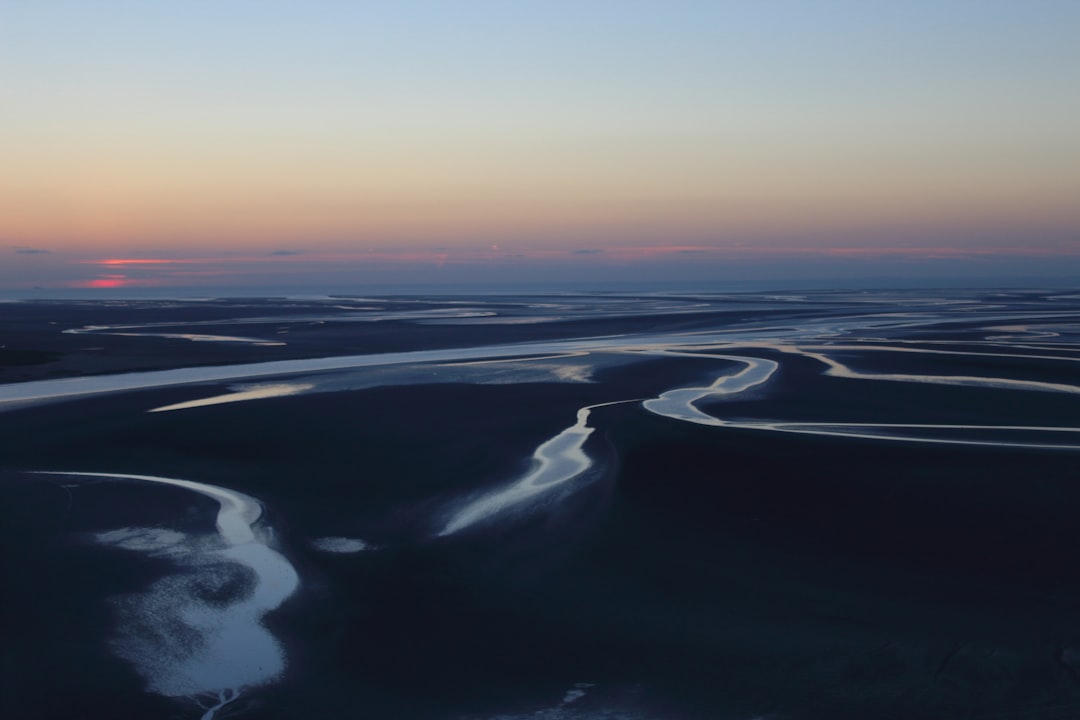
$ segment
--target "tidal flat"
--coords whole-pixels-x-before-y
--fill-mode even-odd
[[[1080,713],[1080,539],[1074,528],[1080,491],[1080,296],[1065,290],[943,291],[275,298],[4,303],[0,317],[0,526],[5,576],[2,717],[23,720],[79,716],[87,706],[114,718],[413,718],[420,720],[623,718],[636,720],[1071,717]]]

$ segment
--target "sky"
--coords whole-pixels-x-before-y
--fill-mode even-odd
[[[1080,3],[1075,0],[545,0],[396,0],[392,2],[329,0],[0,0],[0,290],[302,287],[348,290],[387,284],[471,284],[709,282],[845,283],[1017,277],[1080,283]]]

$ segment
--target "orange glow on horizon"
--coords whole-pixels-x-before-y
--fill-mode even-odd
[[[1057,258],[1074,263],[1080,256],[1080,245],[1059,239],[1045,245],[1025,246],[1017,242],[974,246],[962,241],[955,245],[936,244],[933,239],[921,244],[883,244],[876,247],[860,246],[858,237],[828,239],[814,247],[796,244],[789,239],[661,245],[653,244],[584,244],[580,247],[555,248],[506,242],[500,245],[428,248],[417,247],[308,250],[280,249],[255,253],[144,258],[136,256],[66,259],[58,254],[36,255],[30,262],[69,266],[63,287],[104,290],[238,284],[318,282],[325,277],[368,282],[386,277],[499,277],[505,270],[511,278],[519,268],[530,267],[536,271],[556,274],[572,270],[603,274],[609,270],[647,272],[650,267],[669,273],[691,269],[698,273],[755,271],[774,263],[805,263],[819,268],[831,264],[843,274],[865,262],[894,263],[901,269],[932,264],[994,263],[996,268],[1013,261],[1044,261]]]
[[[127,268],[166,275],[220,274],[230,272],[230,267],[249,266],[300,266],[333,263],[363,264],[369,263],[438,264],[461,262],[502,262],[520,260],[592,262],[614,261],[623,262],[645,262],[681,256],[705,256],[728,259],[823,256],[842,258],[911,258],[1038,257],[1069,256],[1080,254],[1080,247],[1027,247],[1014,245],[982,247],[935,245],[862,247],[833,245],[816,247],[749,243],[716,243],[687,245],[611,245],[592,248],[544,248],[540,247],[432,249],[411,248],[393,249],[367,249],[352,251],[318,251],[256,255],[227,255],[219,257],[164,258],[154,259],[120,259],[114,258],[78,260],[79,264],[111,268]],[[214,270],[193,268],[208,265],[217,266]]]

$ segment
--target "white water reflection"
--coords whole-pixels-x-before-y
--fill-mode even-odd
[[[693,354],[694,357],[703,357],[726,360],[743,364],[744,368],[737,373],[721,376],[709,386],[674,389],[663,393],[659,397],[642,402],[645,409],[656,414],[681,420],[711,425],[722,424],[716,418],[703,412],[696,407],[695,402],[708,397],[737,394],[768,381],[779,367],[777,362],[766,359],[739,356],[704,354]]]
[[[500,344],[467,348],[453,348],[264,362],[224,366],[193,367],[165,370],[55,379],[0,385],[0,411],[43,402],[53,402],[110,393],[193,384],[202,384],[383,366],[519,357],[535,355],[607,351],[625,352],[638,351],[660,351],[670,347],[688,347],[745,341],[760,341],[764,338],[798,336],[805,332],[787,328],[759,328],[689,332],[646,334],[630,337],[620,335],[558,341]]]
[[[936,384],[1054,392],[1074,394],[1080,394],[1080,386],[1061,383],[982,376],[969,376],[860,372],[821,352],[815,352],[792,346],[777,346],[778,350],[794,353],[816,360],[827,366],[826,375],[852,379]]]
[[[183,543],[188,539],[184,533],[165,528],[146,528],[126,527],[115,530],[97,533],[95,537],[98,542],[130,550],[142,552],[155,556],[168,557],[184,553]]]
[[[157,581],[143,592],[118,599],[121,619],[113,644],[117,654],[133,664],[146,681],[148,690],[169,697],[214,698],[202,718],[210,720],[220,708],[236,699],[245,688],[267,684],[280,677],[287,663],[281,643],[262,625],[262,617],[282,604],[298,588],[299,578],[291,563],[262,539],[255,526],[263,511],[258,501],[244,494],[216,486],[180,479],[139,475],[80,472],[44,472],[50,475],[138,480],[182,487],[213,499],[220,505],[216,519],[217,537],[189,537],[169,529],[127,528],[98,534],[98,541],[171,559],[180,565],[181,571]]]
[[[350,554],[362,552],[375,549],[375,547],[360,539],[336,536],[313,539],[311,543],[314,548],[323,552],[338,554]]]
[[[788,433],[874,440],[884,440],[925,444],[1044,450],[1058,450],[1075,451],[1080,450],[1080,442],[1031,442],[1015,440],[1016,434],[1022,433],[1054,437],[1063,435],[1080,437],[1080,427],[952,424],[908,423],[842,423],[769,421],[722,422],[727,426]],[[986,436],[1005,435],[1001,438],[987,439],[943,437],[951,433],[976,433]]]
[[[260,338],[214,334],[192,333],[144,332],[119,332],[118,329],[130,329],[146,327],[160,327],[164,325],[181,325],[185,323],[169,323],[161,325],[138,326],[134,325],[110,326],[89,326],[64,330],[63,334],[91,334],[108,335],[122,337],[155,337],[169,339],[180,339],[195,342],[212,342],[242,344],[261,346],[284,346],[285,342],[273,341]],[[204,323],[189,323],[195,325]]]
[[[146,412],[165,412],[253,400],[294,395],[311,389],[315,386],[311,384],[292,383],[294,384],[281,384],[259,385],[253,386],[249,389],[206,398],[172,404],[151,409]]]
[[[533,454],[531,470],[508,486],[471,501],[452,513],[438,535],[443,536],[450,535],[533,499],[582,475],[592,465],[591,460],[582,448],[594,429],[587,424],[591,411],[596,408],[632,401],[617,401],[588,406],[578,410],[576,423],[539,446]]]
[[[704,398],[740,392],[767,381],[780,366],[775,361],[748,357],[691,353],[696,357],[710,357],[743,363],[747,366],[737,374],[720,376],[711,386],[674,389],[642,403],[645,409],[655,414],[677,420],[712,426],[810,435],[934,444],[1049,450],[1080,450],[1080,443],[1051,440],[1061,436],[1080,435],[1080,427],[1062,426],[1046,426],[865,422],[818,422],[769,420],[737,420],[720,418],[701,411],[694,403]],[[774,346],[775,349],[818,360],[828,367],[826,374],[850,379],[974,386],[1010,390],[1079,393],[1080,387],[1065,384],[986,377],[859,373],[823,354],[792,346]],[[1015,439],[1017,433],[1049,437],[1041,442]],[[1001,434],[1007,437],[987,439],[976,436],[995,436]],[[949,437],[963,433],[969,437]]]

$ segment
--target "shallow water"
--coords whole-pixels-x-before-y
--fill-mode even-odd
[[[98,542],[171,558],[177,565],[177,573],[160,579],[143,592],[118,598],[119,626],[113,643],[118,654],[132,663],[144,678],[150,691],[171,697],[196,699],[206,695],[221,697],[217,709],[238,698],[247,689],[275,681],[286,669],[286,654],[279,641],[262,624],[263,615],[279,607],[299,587],[299,578],[291,563],[281,554],[267,545],[256,525],[262,514],[260,502],[240,492],[187,480],[142,475],[41,471],[45,475],[61,476],[69,482],[82,478],[130,480],[181,487],[211,498],[220,504],[216,519],[218,538],[188,537],[174,531],[155,528],[130,528],[97,534]],[[225,600],[206,601],[199,596],[206,577],[226,573],[235,564],[253,573],[253,584]],[[215,716],[211,708],[202,717]]]

